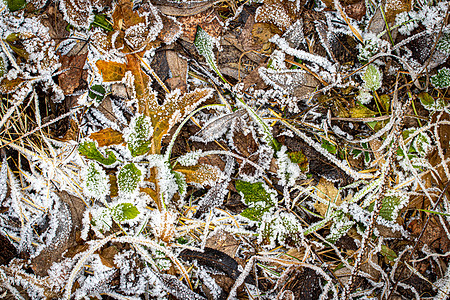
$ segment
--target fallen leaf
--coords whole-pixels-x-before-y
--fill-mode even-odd
[[[107,128],[93,133],[88,137],[91,139],[97,141],[99,147],[103,147],[113,145],[122,144],[124,141],[122,133],[115,130],[111,128]]]

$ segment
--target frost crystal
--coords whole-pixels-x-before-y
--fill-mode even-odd
[[[125,130],[124,134],[124,138],[127,143],[127,147],[133,157],[145,154],[149,151],[150,140],[153,134],[153,130],[151,118],[143,115],[138,115],[133,118],[130,122],[129,127]]]
[[[109,182],[105,172],[101,166],[95,162],[90,161],[82,173],[82,178],[84,178],[83,183],[83,190],[86,196],[94,198],[98,200],[104,200],[106,195],[109,193]]]
[[[280,179],[280,184],[286,187],[290,187],[294,186],[297,179],[301,178],[303,174],[302,174],[299,166],[291,161],[287,153],[286,154],[287,148],[283,144],[280,151],[276,153],[278,158],[277,161],[278,169],[277,174]]]

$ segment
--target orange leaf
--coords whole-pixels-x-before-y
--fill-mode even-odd
[[[122,144],[124,141],[123,137],[121,133],[111,128],[107,128],[93,133],[90,136],[91,139],[97,141],[100,148],[101,147],[108,146],[118,144]]]
[[[104,82],[108,82],[121,81],[122,79],[125,75],[126,70],[126,66],[125,64],[109,61],[98,60],[96,63],[97,66],[102,75],[103,79]]]
[[[184,167],[179,165],[174,168],[174,171],[179,172],[185,175],[186,182],[191,184],[198,185],[203,187],[208,186],[212,186],[218,181],[222,178],[223,173],[218,167],[207,164],[198,165],[189,167]]]

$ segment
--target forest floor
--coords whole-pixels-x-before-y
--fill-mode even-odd
[[[1,0],[0,5],[0,161],[0,299],[428,299],[447,299],[450,292],[450,95],[450,45],[449,2],[436,0],[294,0],[224,1],[115,0]]]

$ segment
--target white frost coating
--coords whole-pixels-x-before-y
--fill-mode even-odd
[[[359,94],[356,98],[362,105],[366,105],[370,103],[373,98],[372,94],[369,92],[363,89],[361,90],[360,90]]]
[[[336,73],[336,69],[334,65],[325,58],[320,56],[311,54],[302,50],[299,50],[291,48],[285,39],[275,34],[269,41],[277,45],[286,53],[295,57],[315,63],[323,67],[331,73]]]
[[[280,184],[286,188],[291,187],[295,185],[297,179],[304,177],[302,173],[298,164],[292,162],[289,157],[287,153],[287,147],[283,145],[280,151],[277,152],[277,163],[278,167],[277,174],[280,179]]]
[[[105,196],[109,193],[109,181],[104,170],[98,163],[92,161],[82,170],[81,177],[84,178],[83,183],[83,190],[86,196],[94,198],[98,200],[104,200]]]
[[[181,164],[183,166],[193,166],[197,164],[200,157],[202,157],[202,152],[204,152],[200,149],[201,150],[192,151],[185,154],[177,158],[177,162]]]

